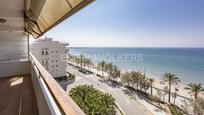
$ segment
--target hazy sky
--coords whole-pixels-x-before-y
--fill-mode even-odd
[[[95,2],[80,11],[57,26],[45,34],[49,37],[53,37],[55,40],[64,41],[68,41],[71,46],[106,47],[149,47],[204,47],[204,0],[96,0]]]

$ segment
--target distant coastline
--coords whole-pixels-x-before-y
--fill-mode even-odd
[[[68,47],[71,48],[77,48],[81,49],[86,48],[124,48],[122,49],[126,48],[124,49],[129,48],[145,48],[158,49],[204,49],[204,47],[99,47],[101,46],[97,47],[83,47],[73,46]]]
[[[147,75],[151,77],[153,77],[157,79],[161,78],[161,75],[166,72],[170,72],[175,73],[181,80],[183,85],[189,82],[196,82],[204,84],[204,76],[203,78],[204,72],[204,48],[166,48],[168,47],[162,48],[158,48],[152,47],[154,48],[146,47],[145,48],[139,47],[138,48],[132,47],[119,48],[115,47],[114,48],[104,47],[71,47],[69,53],[73,55],[78,55],[82,54],[88,56],[89,54],[90,58],[91,58],[95,57],[92,55],[96,55],[99,57],[104,55],[107,53],[113,55],[134,54],[132,53],[139,54],[143,54],[143,58],[144,58],[143,62],[111,62],[117,65],[122,70],[135,70],[144,71],[144,68],[145,70]],[[100,59],[92,59],[94,63],[101,61]]]

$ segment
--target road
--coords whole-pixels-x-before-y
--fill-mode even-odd
[[[114,87],[111,83],[108,83],[104,81],[100,78],[95,75],[96,74],[86,75],[78,71],[77,69],[70,66],[68,66],[66,70],[76,75],[76,81],[73,83],[67,86],[66,91],[68,92],[74,87],[80,85],[89,84],[87,85],[92,85],[96,88],[104,92],[110,93],[116,100],[116,102],[121,110],[125,115],[152,115],[152,113],[139,102],[134,98],[132,98],[126,93],[124,92],[128,91],[124,88],[120,86],[115,85]]]

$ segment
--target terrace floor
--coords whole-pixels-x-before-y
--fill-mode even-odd
[[[34,91],[30,75],[24,75],[26,76],[22,76],[8,77],[0,78],[0,115],[38,115],[38,112],[36,104]]]

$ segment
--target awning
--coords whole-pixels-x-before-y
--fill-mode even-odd
[[[30,0],[30,1],[28,0],[26,4],[25,21],[25,31],[29,32],[34,38],[38,38],[39,37],[46,32],[64,20],[90,3],[94,1],[95,0]]]

